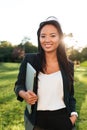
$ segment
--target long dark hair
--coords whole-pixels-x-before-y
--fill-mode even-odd
[[[48,24],[55,26],[58,31],[60,38],[60,42],[61,42],[58,47],[57,50],[57,56],[59,64],[63,69],[65,72],[65,73],[68,77],[68,78],[70,81],[73,80],[71,71],[69,70],[71,70],[69,66],[69,61],[66,54],[65,43],[64,45],[62,38],[63,40],[63,32],[61,28],[60,23],[56,20],[46,20],[48,21],[41,22],[39,26],[39,28],[37,32],[38,42],[38,50],[41,56],[41,61],[42,59],[41,64],[41,70],[43,73],[43,68],[47,67],[46,66],[46,62],[45,55],[43,48],[41,47],[40,40],[40,35],[42,28],[46,25],[50,25]],[[70,84],[69,86],[71,86]]]

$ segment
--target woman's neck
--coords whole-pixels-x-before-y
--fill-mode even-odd
[[[54,53],[47,53],[45,54],[46,58],[46,65],[44,69],[43,68],[44,72],[44,73],[49,74],[56,72],[60,70],[58,62],[57,55]]]
[[[46,64],[50,64],[52,62],[58,62],[57,56],[56,53],[45,53],[46,60]]]

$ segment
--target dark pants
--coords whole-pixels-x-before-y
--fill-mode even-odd
[[[37,111],[37,115],[36,118],[37,116],[36,123],[34,130],[72,130],[72,124],[70,120],[66,109],[64,107],[64,109],[53,111]]]

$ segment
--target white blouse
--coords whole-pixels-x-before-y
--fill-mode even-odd
[[[57,71],[59,72],[55,72],[50,74],[45,74],[41,72],[39,72],[38,77],[38,89],[37,93],[38,97],[37,110],[57,110],[63,108],[65,108],[66,107],[63,100],[63,95],[64,97],[63,90],[63,83],[62,78],[61,71]]]

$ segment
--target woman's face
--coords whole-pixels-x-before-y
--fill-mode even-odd
[[[56,52],[57,49],[59,45],[60,41],[60,37],[58,31],[55,26],[51,25],[46,25],[41,29],[40,36],[40,42],[41,46],[45,52]]]

